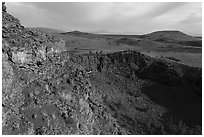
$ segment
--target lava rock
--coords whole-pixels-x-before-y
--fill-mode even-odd
[[[5,12],[6,12],[6,9],[5,2],[2,2],[2,11]]]

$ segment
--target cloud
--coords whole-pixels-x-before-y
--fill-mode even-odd
[[[48,21],[49,19],[47,15],[47,14],[44,9],[40,9],[37,7],[31,4],[19,3],[8,2],[7,4],[6,2],[8,12],[20,19],[21,23],[26,26],[28,25],[29,26],[35,26],[40,24],[41,25],[46,25],[48,24],[49,26],[49,21]]]
[[[161,3],[157,6],[150,10],[152,11],[147,13],[149,14],[145,15],[151,18],[158,17],[162,15],[164,15],[173,10],[177,10],[177,8],[182,6],[187,3],[176,2],[178,3]]]
[[[132,2],[134,3],[126,2],[107,2],[103,2],[99,3],[89,2],[84,3],[78,2],[77,3],[71,2],[48,2],[28,3],[6,3],[9,12],[14,15],[20,19],[23,25],[32,27],[36,26],[47,27],[63,30],[70,30],[93,31],[104,29],[104,30],[116,32],[125,32],[146,33],[157,30],[168,29],[178,29],[193,35],[200,35],[202,31],[202,3],[182,3],[178,2],[172,3],[167,2],[163,3],[144,3]]]

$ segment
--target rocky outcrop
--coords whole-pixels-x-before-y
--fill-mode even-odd
[[[155,81],[171,87],[175,87],[178,86],[184,82],[185,82],[186,76],[187,75],[194,77],[194,75],[196,75],[195,77],[199,79],[200,79],[201,73],[202,72],[200,68],[192,67],[174,62],[168,61],[164,59],[153,58],[139,53],[140,52],[130,51],[122,51],[124,52],[120,52],[108,54],[104,55],[105,54],[89,54],[83,55],[83,58],[81,55],[73,57],[72,59],[74,62],[82,64],[88,70],[96,72],[97,71],[105,71],[103,72],[110,71],[119,74],[120,74],[126,77],[133,77],[131,78],[138,77],[143,79],[147,79]],[[201,84],[198,86],[201,87]]]
[[[200,96],[202,85],[201,70],[199,69],[179,64],[160,59],[155,59],[144,55],[134,51],[126,51],[109,54],[93,53],[72,56],[66,50],[64,40],[32,29],[27,29],[23,27],[18,19],[6,12],[6,8],[3,2],[2,7],[2,77],[2,128],[3,134],[34,134],[38,135],[43,134],[48,135],[52,134],[57,135],[72,134],[82,134],[89,135],[106,134],[110,135],[115,134],[173,134],[167,130],[164,133],[163,115],[167,110],[161,105],[156,103],[149,98],[142,92],[145,84],[154,86],[159,85],[162,89],[172,90],[176,93],[184,86],[193,91]],[[189,129],[186,133],[191,134],[196,133]],[[179,129],[179,133],[187,130],[188,128],[183,129]],[[192,95],[189,91],[187,94]]]
[[[186,65],[161,59],[149,57],[134,51],[125,51],[109,54],[92,53],[75,56],[70,58],[72,61],[82,65],[93,78],[91,80],[96,89],[100,94],[96,96],[103,95],[104,102],[108,108],[108,110],[119,122],[122,125],[131,131],[132,134],[173,134],[178,134],[179,131],[173,132],[171,128],[173,122],[168,120],[164,122],[163,120],[170,116],[179,118],[179,121],[184,121],[186,125],[189,125],[193,127],[196,125],[200,125],[202,117],[201,115],[202,85],[202,71],[200,68],[188,66]],[[196,134],[200,131],[192,131],[188,128],[190,132],[180,134]],[[146,99],[145,95],[150,97]],[[165,124],[160,123],[162,120]],[[181,127],[176,127],[180,130]],[[153,126],[148,127],[149,124]],[[149,122],[153,120],[153,123]]]
[[[2,101],[2,106],[3,122],[2,124],[3,134],[60,134],[126,134],[130,133],[118,125],[116,119],[106,112],[104,107],[99,107],[95,102],[102,99],[96,97],[92,100],[90,97],[94,91],[91,85],[87,72],[80,65],[69,60],[69,53],[63,49],[65,49],[65,43],[62,39],[34,30],[25,28],[21,25],[19,20],[6,12],[4,3],[2,6],[3,10],[2,15],[2,44],[3,56]]]
[[[5,2],[2,2],[2,11],[5,12],[6,12],[6,9]]]

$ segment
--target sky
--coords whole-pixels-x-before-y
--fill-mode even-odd
[[[144,34],[156,31],[163,30],[178,30],[191,35],[198,36],[202,35],[202,2],[189,2],[185,3],[177,2],[172,3],[162,2],[153,3],[147,2],[146,3],[136,2],[129,3],[125,2],[83,2],[57,2],[59,3],[53,2],[7,2],[6,4],[8,12],[16,17],[20,19],[22,25],[29,27],[43,27],[50,28],[67,31],[79,30],[80,31],[90,32],[105,31],[113,33],[130,34]]]

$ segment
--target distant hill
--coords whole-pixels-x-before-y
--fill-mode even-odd
[[[200,47],[202,47],[202,39],[191,36],[179,31],[158,31],[145,35],[144,36],[145,39],[148,39],[159,42],[164,43],[181,44],[185,46]]]
[[[180,31],[174,31],[168,30],[170,31],[157,31],[146,35],[146,36],[148,39],[157,40],[163,39],[167,39],[171,40],[170,39],[174,40],[183,41],[195,41],[199,40],[199,39],[192,36],[186,34]]]
[[[96,38],[108,38],[109,40],[110,36],[112,39],[113,37],[118,38],[128,37],[131,38],[142,38],[145,36],[143,35],[133,35],[117,34],[113,34],[115,33],[109,34],[103,34],[95,33],[87,32],[83,32],[76,30],[74,31],[60,33],[63,35],[70,35],[80,37],[91,39]]]
[[[55,29],[43,27],[33,27],[35,28],[31,28],[45,33],[62,33],[66,31],[64,31]]]
[[[91,33],[83,32],[76,30],[74,31],[66,32],[60,33],[63,35],[70,35],[79,37],[91,39],[94,38],[98,38],[99,36],[99,34],[95,34]]]
[[[185,46],[198,47],[202,47],[202,39],[188,35],[182,32],[178,31],[158,31],[144,35],[131,35],[113,34],[99,34],[95,33],[83,32],[76,30],[74,31],[60,33],[63,35],[70,35],[78,37],[86,38],[91,39],[108,38],[112,37],[111,38],[115,37],[116,38],[120,38],[115,41],[116,43],[125,44],[131,45],[137,43],[138,41],[134,39],[140,39],[162,43],[180,44]]]
[[[63,32],[61,33],[64,34],[89,34],[87,32],[83,32],[76,30],[73,31]]]

